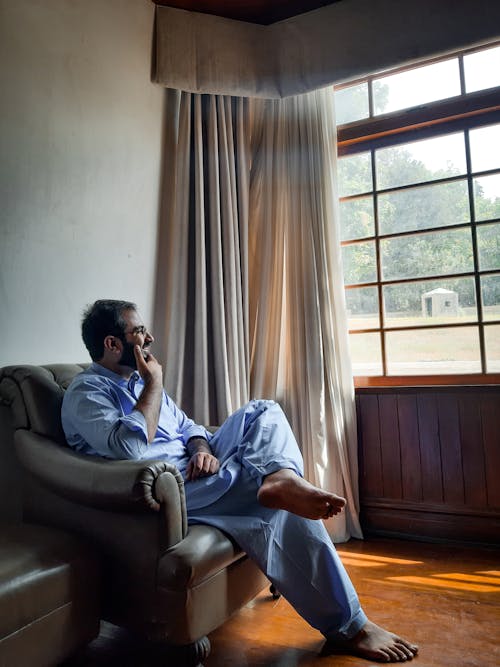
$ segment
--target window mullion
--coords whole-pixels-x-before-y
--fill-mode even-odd
[[[374,114],[373,90],[373,81],[370,77],[368,80],[368,97],[369,115],[369,119],[373,118]]]
[[[371,149],[372,182],[374,217],[375,247],[376,255],[377,285],[377,291],[380,327],[380,338],[382,362],[382,372],[384,376],[387,375],[387,366],[385,336],[385,317],[383,305],[383,289],[381,284],[382,278],[382,272],[380,248],[379,220],[378,211],[377,181],[375,159],[375,150]]]
[[[466,94],[465,75],[465,71],[464,64],[463,55],[459,55],[458,57],[459,71],[461,94],[464,95]]]
[[[475,273],[474,278],[476,297],[476,305],[478,314],[480,355],[482,372],[486,374],[486,354],[484,330],[484,322],[481,292],[481,285],[479,271],[479,261],[475,207],[474,190],[472,171],[472,163],[471,159],[469,130],[465,129],[464,135],[466,158],[469,199],[470,216],[471,224],[471,236],[473,253],[474,271]]]

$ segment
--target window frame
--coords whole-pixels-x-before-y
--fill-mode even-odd
[[[496,170],[473,172],[471,168],[469,131],[482,126],[500,123],[500,87],[466,93],[463,60],[463,56],[496,46],[500,46],[500,42],[493,42],[384,72],[373,74],[333,87],[337,90],[368,81],[369,117],[339,126],[337,130],[337,150],[340,157],[370,152],[373,182],[370,194],[375,202],[382,190],[376,188],[375,175],[375,150],[383,148],[460,131],[465,133],[465,145],[467,165],[467,175],[456,176],[456,180],[466,179],[469,191],[470,220],[466,223],[428,229],[429,232],[466,228],[471,230],[474,262],[474,272],[405,279],[383,280],[380,262],[380,241],[400,234],[379,234],[377,205],[374,206],[374,235],[341,242],[342,247],[367,240],[374,241],[376,246],[377,280],[345,287],[346,290],[367,287],[376,287],[377,291],[379,314],[379,326],[368,329],[351,329],[348,334],[376,333],[380,335],[383,375],[354,376],[355,387],[449,385],[500,384],[500,372],[486,372],[485,326],[500,324],[500,318],[484,322],[480,294],[480,276],[498,274],[498,270],[481,270],[478,263],[477,225],[495,224],[500,218],[484,221],[475,221],[472,184],[473,179]],[[475,283],[477,322],[473,322],[479,331],[480,357],[483,371],[479,373],[457,374],[387,375],[385,332],[471,326],[471,322],[398,327],[384,326],[383,287],[392,283],[414,282],[425,279],[457,278],[473,276]],[[461,85],[461,95],[410,108],[373,116],[372,81],[381,77],[450,59],[458,56]],[[401,236],[421,233],[428,230],[416,230],[412,232],[402,232]],[[452,177],[441,180],[447,182],[453,181]],[[412,184],[408,187],[418,187],[418,183]],[[441,181],[431,181],[424,184],[437,183]]]

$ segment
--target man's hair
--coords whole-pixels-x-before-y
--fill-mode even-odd
[[[103,357],[104,351],[104,338],[109,335],[116,336],[125,341],[125,322],[122,316],[124,310],[137,310],[136,305],[131,302],[116,300],[99,300],[87,307],[83,314],[82,325],[82,337],[85,344],[93,361],[98,361]]]

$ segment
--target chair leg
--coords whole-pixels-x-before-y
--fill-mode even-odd
[[[165,665],[182,665],[182,667],[203,667],[203,661],[208,657],[211,647],[208,637],[204,636],[195,642],[185,645],[178,645],[157,643],[154,651],[154,655],[160,665],[162,658],[166,660]]]
[[[272,596],[275,600],[280,598],[281,596],[281,594],[274,585],[275,584],[271,584],[269,589]]]

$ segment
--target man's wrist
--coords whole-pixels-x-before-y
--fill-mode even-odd
[[[163,390],[162,377],[152,374],[150,374],[143,377],[143,380],[145,388],[149,388],[152,390]]]
[[[201,452],[212,453],[208,441],[202,436],[193,436],[187,440],[186,447],[188,452],[191,456],[197,453]]]

